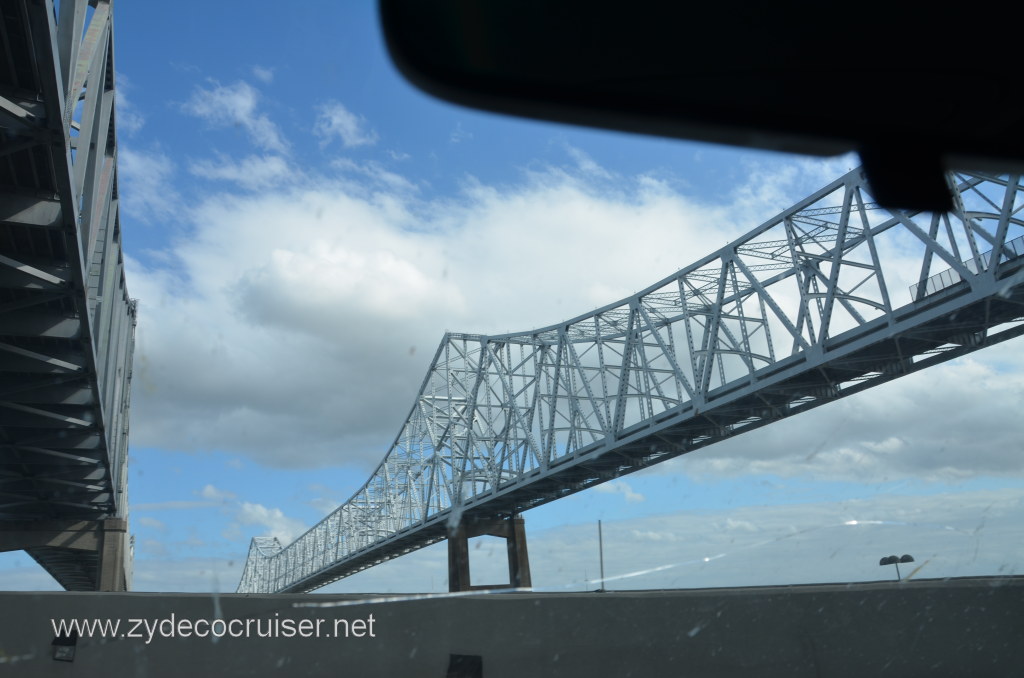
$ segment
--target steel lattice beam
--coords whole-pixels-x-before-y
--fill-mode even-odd
[[[130,382],[136,307],[126,290],[119,218],[111,0],[0,0],[0,451],[0,521],[100,521],[127,517],[126,469]],[[64,553],[57,549],[27,550],[67,588],[97,588],[97,554]]]
[[[861,171],[855,169],[727,246],[633,296],[555,326],[506,335],[445,334],[400,434],[369,481],[347,502],[286,548],[254,540],[239,587],[240,592],[306,592],[445,537],[462,518],[510,515],[997,342],[1024,333],[1024,191],[1019,176],[949,175],[957,208],[947,215],[883,210],[873,203]]]

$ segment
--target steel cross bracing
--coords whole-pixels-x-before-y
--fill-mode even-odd
[[[873,203],[861,172],[856,169],[727,246],[633,296],[558,325],[522,333],[493,336],[446,333],[399,436],[369,481],[347,502],[287,547],[268,539],[254,539],[238,590],[245,592],[304,592],[441,539],[462,518],[510,515],[1023,333],[1024,193],[1019,175],[950,174],[956,207],[949,215],[885,210]]]
[[[136,307],[126,291],[119,219],[112,20],[110,0],[0,0],[0,521],[90,521],[127,517],[126,472],[130,380]],[[96,588],[96,553],[43,547],[27,550],[68,589]]]

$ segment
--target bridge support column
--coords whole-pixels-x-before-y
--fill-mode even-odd
[[[524,519],[519,514],[511,517],[486,520],[463,520],[455,530],[448,537],[449,591],[454,592],[508,588],[528,588],[532,587],[527,548]],[[480,536],[492,536],[506,539],[509,571],[509,585],[493,585],[471,586],[468,540]]]
[[[97,577],[99,591],[126,591],[128,587],[127,577],[125,565],[126,559],[127,521],[122,519],[108,519],[100,522],[104,524],[100,531],[99,562]]]
[[[94,521],[61,520],[45,521],[0,521],[0,552],[24,550],[46,568],[66,590],[127,591],[126,557],[127,520],[115,518]],[[95,558],[83,559],[79,557],[83,552],[94,554]],[[55,557],[66,552],[67,558]]]

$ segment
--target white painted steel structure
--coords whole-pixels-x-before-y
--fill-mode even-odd
[[[527,332],[493,336],[446,333],[399,435],[370,480],[348,501],[286,548],[273,539],[253,539],[239,592],[304,592],[444,538],[460,518],[506,516],[1023,333],[1024,192],[1019,175],[950,174],[956,207],[951,214],[907,213],[874,205],[860,170],[854,170],[736,241],[633,296],[563,323]]]
[[[127,518],[126,475],[130,384],[136,305],[126,292],[119,218],[112,19],[110,0],[0,0],[0,521],[46,521],[51,526],[62,521],[97,521]],[[43,546],[26,550],[68,589],[96,589],[98,553]]]

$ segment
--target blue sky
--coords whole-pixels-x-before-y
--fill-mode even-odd
[[[856,158],[812,159],[544,124],[471,111],[428,98],[399,77],[384,53],[372,2],[325,2],[257,6],[247,3],[118,3],[115,10],[121,210],[130,292],[140,300],[133,398],[130,486],[137,590],[234,591],[251,536],[295,537],[360,487],[398,432],[443,331],[502,332],[548,325],[633,293],[719,247],[856,165]],[[1018,572],[1024,559],[1018,531],[1024,512],[1024,467],[1016,412],[1024,387],[1018,339],[532,511],[526,515],[535,584],[551,590],[586,588],[596,575],[596,520],[605,523],[607,572],[622,587],[696,586],[878,579],[878,557],[910,551],[924,564],[920,577]],[[443,544],[337,583],[330,591],[446,590]],[[0,559],[12,587],[51,588],[55,585],[20,552]],[[485,540],[474,551],[474,572],[485,578],[500,570],[500,550]]]

